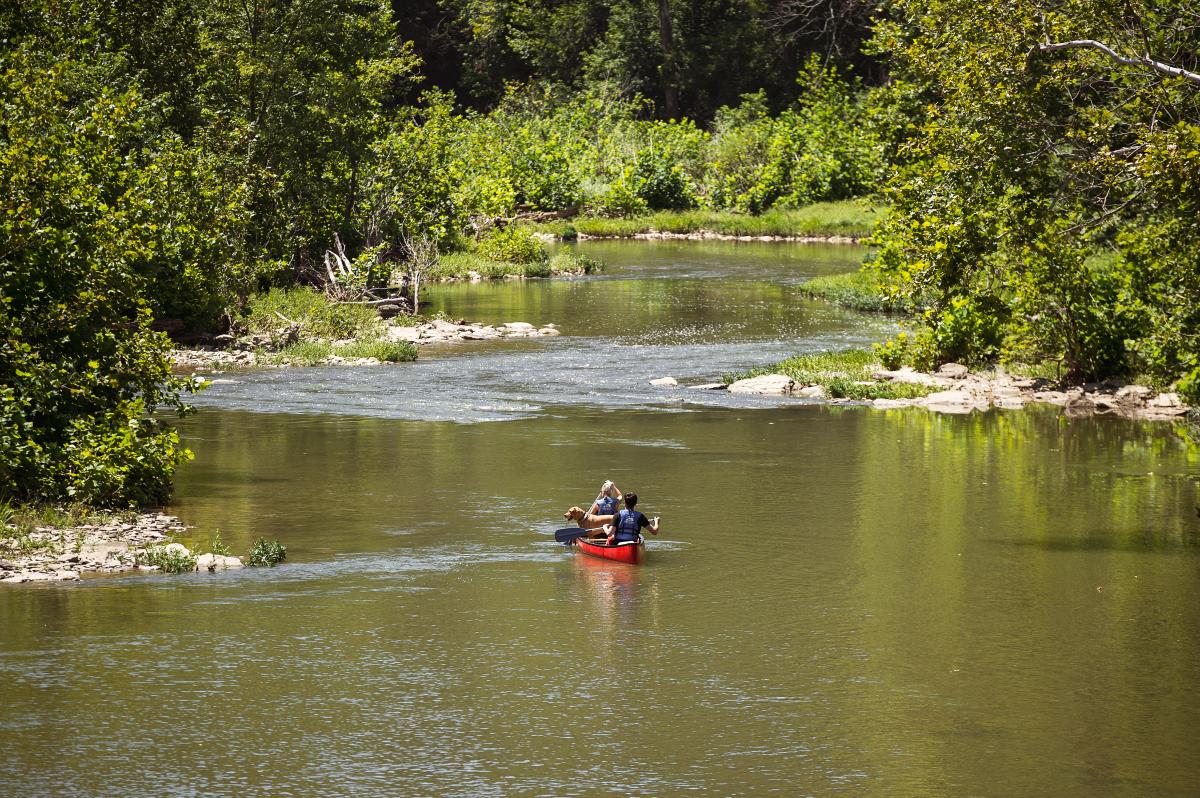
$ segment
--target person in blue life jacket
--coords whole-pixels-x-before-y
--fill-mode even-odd
[[[615,517],[618,513],[619,503],[623,495],[611,480],[606,480],[603,484],[599,495],[588,510],[591,515],[606,515]]]
[[[652,534],[657,535],[660,527],[659,518],[649,519],[642,513],[635,509],[638,499],[636,493],[628,493],[623,496],[626,507],[617,514],[612,524],[604,525],[603,530],[608,535],[607,540],[609,545],[627,542],[636,541],[640,535],[640,530],[644,528],[649,530]]]

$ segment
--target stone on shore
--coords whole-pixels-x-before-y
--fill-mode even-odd
[[[824,387],[819,385],[809,385],[794,391],[796,395],[805,398],[818,399],[822,400],[830,398],[828,393]]]
[[[787,395],[792,393],[795,386],[795,382],[791,378],[781,374],[770,374],[736,381],[729,386],[729,393],[757,395]]]
[[[668,376],[650,380],[649,384],[653,386],[664,387],[674,387],[678,386],[678,381],[672,377]]]
[[[969,370],[967,366],[958,363],[950,362],[941,365],[936,372],[936,376],[942,377],[954,380],[963,379],[969,374]]]
[[[986,409],[987,402],[965,390],[949,390],[934,393],[925,397],[920,403],[933,412],[952,414],[965,414],[970,413],[977,409]]]
[[[208,553],[201,555],[196,559],[196,571],[209,571],[228,570],[242,568],[243,564],[240,558],[233,556],[228,556]]]

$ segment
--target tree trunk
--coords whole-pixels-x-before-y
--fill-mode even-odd
[[[663,58],[661,74],[663,84],[664,104],[663,110],[668,119],[677,119],[679,115],[678,76],[673,38],[669,0],[658,0],[658,12],[660,39]]]

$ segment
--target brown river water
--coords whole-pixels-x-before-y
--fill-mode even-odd
[[[1192,796],[1200,783],[1200,453],[1173,426],[1036,410],[941,417],[921,409],[881,411],[646,386],[647,378],[670,375],[692,384],[799,351],[860,344],[886,336],[897,323],[798,299],[793,286],[812,275],[852,269],[861,252],[851,248],[683,243],[586,243],[612,267],[596,279],[437,287],[430,303],[468,319],[559,323],[562,337],[425,350],[417,363],[385,368],[305,369],[222,375],[181,429],[197,459],[180,470],[175,511],[205,540],[217,529],[239,555],[259,536],[278,537],[289,549],[283,566],[213,574],[120,576],[0,591],[0,794],[18,796],[590,796],[595,795]],[[552,541],[563,508],[591,501],[605,477],[642,496],[642,509],[664,521],[639,568],[584,559]]]

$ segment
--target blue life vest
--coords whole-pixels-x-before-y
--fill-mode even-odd
[[[605,496],[596,501],[597,511],[597,515],[617,515],[617,500],[613,497],[609,496]]]
[[[622,509],[614,521],[616,542],[636,541],[640,534],[640,520],[643,516],[639,510]]]

